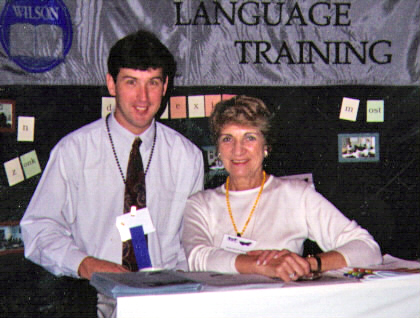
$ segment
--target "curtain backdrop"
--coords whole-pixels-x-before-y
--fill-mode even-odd
[[[14,0],[10,1],[0,0],[0,66],[1,70],[0,85],[105,85],[107,55],[114,42],[128,33],[144,28],[156,33],[175,55],[178,63],[178,74],[175,81],[176,86],[237,86],[366,85],[420,85],[420,0],[354,0],[340,1],[283,0],[275,1],[265,0],[209,1],[187,0]]]

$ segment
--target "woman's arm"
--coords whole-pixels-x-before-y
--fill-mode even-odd
[[[295,253],[285,250],[257,250],[244,254],[238,255],[236,259],[235,265],[239,273],[250,274],[260,274],[265,276],[281,278],[283,280],[287,282],[292,280],[296,280],[301,277],[309,275],[312,272],[319,272],[341,268],[347,266],[345,259],[340,253],[333,251],[322,253],[317,255],[320,260],[320,268],[318,268],[318,260],[314,257],[308,257],[304,258]]]
[[[326,252],[318,254],[317,255],[321,261],[320,263],[320,267],[319,271],[321,272],[342,268],[347,266],[346,260],[345,259],[342,254],[336,251],[328,251],[330,252]],[[306,257],[306,259],[310,263],[311,271],[314,272],[318,270],[318,262],[315,257]]]
[[[237,254],[233,252],[226,251],[214,242],[217,232],[221,233],[222,224],[213,220],[214,216],[222,209],[214,203],[212,194],[200,192],[194,195],[187,200],[186,207],[184,211],[184,223],[182,237],[182,242],[188,262],[189,270],[194,271],[215,271],[229,273],[237,273],[234,265]],[[227,222],[231,221],[227,217]]]
[[[308,187],[303,195],[302,206],[302,210],[306,210],[306,221],[308,225],[308,238],[317,243],[320,248],[328,253],[323,260],[327,266],[324,270],[334,269],[341,264],[344,266],[365,266],[382,263],[382,257],[379,245],[369,233],[367,230],[358,225],[356,221],[349,219],[342,213],[330,202],[320,194]],[[340,261],[340,256],[345,259]],[[331,252],[333,256],[329,255]]]

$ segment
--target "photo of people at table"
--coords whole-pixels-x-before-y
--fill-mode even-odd
[[[342,145],[343,145],[341,150],[342,158],[374,158],[376,155],[376,143],[375,136],[356,136],[352,137],[342,137]]]

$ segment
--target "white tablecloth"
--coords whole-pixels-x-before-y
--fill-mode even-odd
[[[420,274],[412,274],[408,275],[356,283],[351,282],[330,284],[325,282],[314,282],[291,285],[286,284],[283,288],[272,288],[213,291],[182,294],[118,297],[117,302],[117,318],[123,318],[139,317],[144,318],[160,317],[183,318],[236,318],[257,318],[292,317],[301,318],[308,317],[337,318],[344,317],[367,318],[371,317],[386,318],[420,318]]]

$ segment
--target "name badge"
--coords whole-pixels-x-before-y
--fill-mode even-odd
[[[240,237],[225,234],[223,240],[221,244],[221,248],[225,250],[233,252],[242,254],[255,249],[256,241]]]
[[[155,230],[154,226],[151,219],[150,214],[147,208],[143,208],[138,210],[132,209],[130,213],[126,213],[117,217],[116,220],[116,225],[119,231],[121,238],[123,242],[131,239],[131,233],[130,229],[135,227],[142,226],[145,235],[154,232]]]

